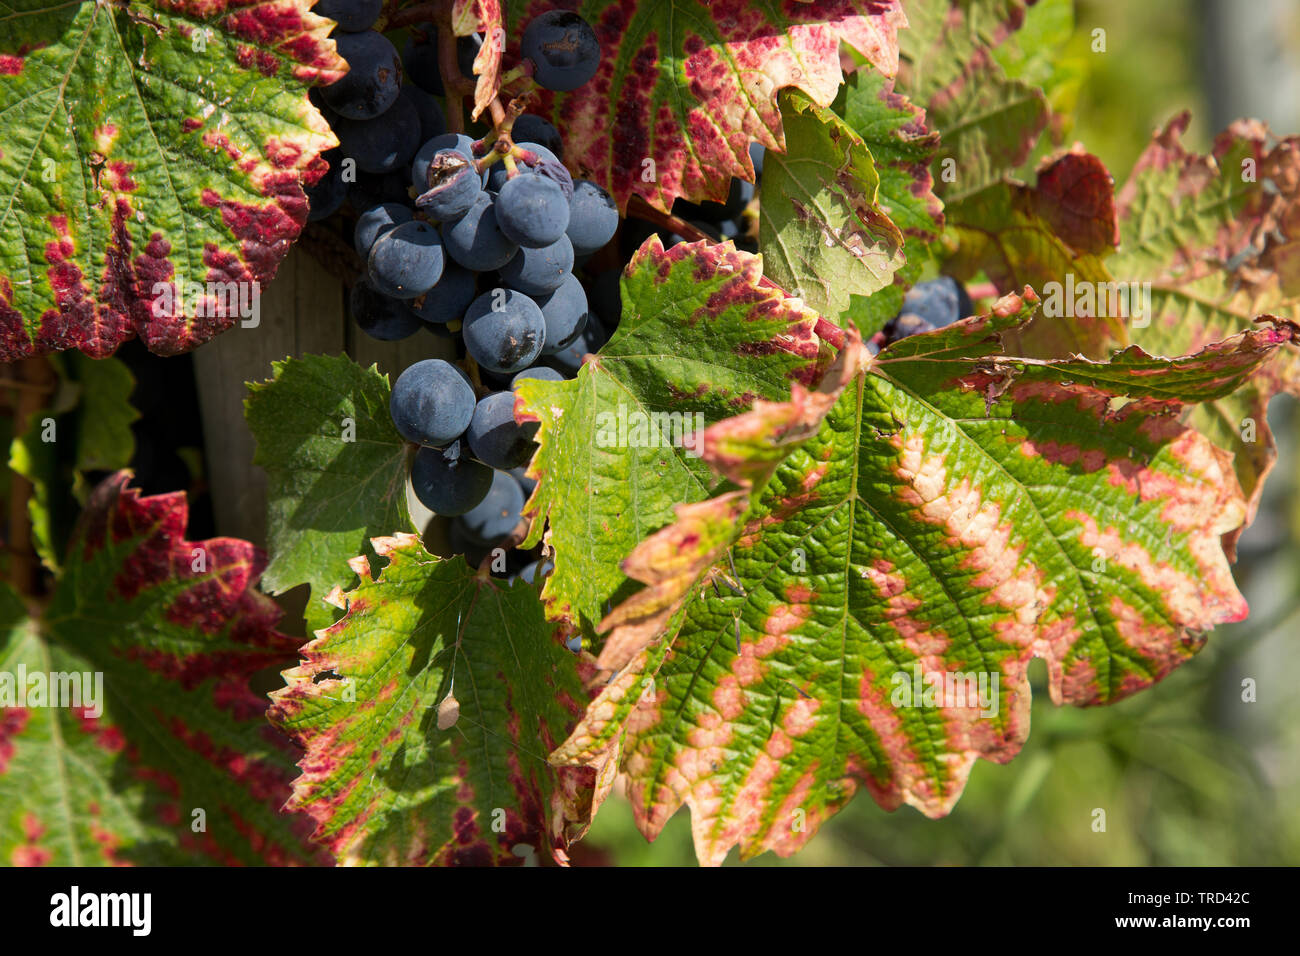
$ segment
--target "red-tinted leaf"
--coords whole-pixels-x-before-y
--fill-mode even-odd
[[[188,508],[181,493],[141,499],[121,473],[105,481],[92,495],[72,543],[54,598],[40,621],[23,621],[21,605],[0,612],[0,671],[101,673],[103,682],[102,715],[94,714],[86,697],[76,706],[30,706],[4,711],[0,748],[0,858],[11,862],[80,865],[114,863],[229,864],[322,862],[324,858],[307,843],[304,822],[280,810],[290,793],[294,752],[265,721],[266,700],[250,686],[254,674],[292,662],[296,642],[275,630],[279,608],[253,589],[265,559],[247,542],[223,538],[191,543],[184,536]]]
[[[518,57],[516,36],[537,13],[560,8],[575,10],[595,29],[603,55],[596,77],[574,92],[557,96],[543,93],[539,112],[550,116],[565,133],[566,161],[570,168],[607,188],[623,210],[632,195],[640,195],[658,209],[669,210],[675,198],[725,199],[731,176],[754,180],[748,149],[751,140],[782,151],[786,145],[775,94],[785,86],[799,87],[819,106],[831,105],[842,78],[837,46],[842,40],[859,50],[880,70],[891,77],[897,68],[897,31],[907,23],[897,0],[791,0],[762,6],[739,1],[674,3],[589,0],[581,3],[541,0],[511,0],[505,4],[505,37],[509,38],[508,63]],[[495,66],[483,52],[476,103],[490,102]],[[481,2],[479,28],[490,37],[502,21],[492,18],[492,2]]]

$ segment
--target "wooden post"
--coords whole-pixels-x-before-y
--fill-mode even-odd
[[[255,328],[234,327],[193,352],[203,422],[205,451],[217,533],[242,538],[266,546],[266,476],[262,469],[253,465],[255,442],[242,414],[248,383],[270,378],[272,361],[309,354],[348,354],[365,366],[374,363],[393,380],[408,365],[425,357],[451,358],[451,343],[422,331],[401,342],[381,342],[370,338],[350,323],[346,313],[343,279],[296,246],[281,264],[275,279],[262,292],[260,324]],[[417,504],[417,522],[422,528],[427,522],[428,513]]]

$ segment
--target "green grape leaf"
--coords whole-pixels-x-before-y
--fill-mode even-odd
[[[893,284],[865,299],[853,299],[852,317],[859,329],[873,333],[900,310],[904,291],[916,283],[930,255],[931,245],[940,237],[944,222],[943,203],[934,195],[930,165],[939,145],[939,133],[928,126],[925,112],[895,90],[894,81],[873,70],[861,69],[850,75],[834,108],[867,145],[879,176],[878,202],[883,212],[896,224],[904,236],[905,263],[894,273]]]
[[[897,0],[820,0],[810,3],[756,5],[739,1],[609,4],[599,0],[555,4],[549,0],[507,0],[500,15],[497,2],[480,2],[478,29],[497,41],[484,44],[474,68],[480,75],[475,103],[490,103],[499,79],[500,39],[518,37],[526,23],[539,13],[559,8],[575,10],[591,25],[601,46],[601,59],[596,76],[573,92],[556,95],[543,91],[536,110],[565,130],[565,161],[572,170],[609,190],[622,210],[634,195],[666,212],[676,198],[724,200],[732,176],[755,179],[747,148],[752,140],[782,151],[786,141],[776,94],[785,87],[798,87],[818,106],[829,107],[843,78],[837,51],[841,40],[857,50],[880,71],[892,77],[897,67],[898,32],[907,21]]]
[[[49,360],[59,379],[52,407],[34,412],[24,433],[15,437],[10,446],[9,467],[33,483],[28,505],[35,549],[48,569],[57,570],[59,557],[64,551],[79,508],[89,494],[86,472],[122,470],[130,463],[135,448],[131,425],[140,415],[129,402],[135,381],[126,366],[115,358],[97,360],[76,352],[66,356],[54,356]]]
[[[555,567],[542,592],[550,617],[594,625],[626,579],[618,564],[639,540],[673,519],[672,506],[709,497],[716,479],[691,445],[705,425],[733,416],[759,398],[787,398],[791,381],[813,382],[821,376],[830,353],[814,332],[818,316],[761,278],[761,258],[736,250],[731,243],[680,243],[667,250],[652,236],[631,259],[622,279],[623,320],[611,340],[568,382],[529,381],[518,388],[517,415],[541,422],[530,473],[540,481],[525,510],[535,516],[529,543],[537,542],[547,521],[547,540],[555,552]]]
[[[821,314],[835,319],[849,307],[851,294],[867,296],[890,285],[903,262],[903,235],[876,202],[880,180],[870,151],[852,128],[828,109],[820,107],[795,89],[781,94],[781,115],[788,142],[787,153],[774,152],[765,159],[758,243],[764,259],[764,275]]]
[[[1142,322],[1128,322],[1128,338],[1156,354],[1184,355],[1250,327],[1255,317],[1265,313],[1300,322],[1300,137],[1272,142],[1268,129],[1256,121],[1238,121],[1217,137],[1210,155],[1191,154],[1180,142],[1190,118],[1182,113],[1157,133],[1117,196],[1121,247],[1106,263],[1115,280],[1143,288],[1149,301]],[[1265,480],[1276,458],[1276,446],[1265,415],[1269,398],[1281,391],[1300,396],[1300,352],[1291,346],[1280,350],[1266,371],[1238,392],[1193,409],[1189,422],[1233,455],[1235,471],[1254,515]]]
[[[257,672],[292,662],[295,642],[275,631],[279,609],[253,589],[263,560],[247,542],[221,538],[196,543],[184,539],[188,508],[182,493],[140,498],[121,472],[102,483],[88,500],[50,605],[34,619],[7,588],[0,595],[0,860],[17,864],[89,865],[122,864],[170,865],[323,862],[325,857],[308,843],[304,821],[280,811],[290,792],[294,758],[264,723],[265,701],[249,683]]]
[[[1213,625],[1245,617],[1246,605],[1232,580],[1221,537],[1241,524],[1246,510],[1227,455],[1178,420],[1185,402],[1218,397],[1250,380],[1296,333],[1286,322],[1254,330],[1180,359],[1159,359],[1132,347],[1104,363],[1081,358],[1051,362],[1000,355],[1001,338],[1027,323],[1038,300],[1028,291],[996,302],[991,314],[902,340],[865,364],[811,438],[776,468],[730,546],[739,589],[687,588],[664,638],[641,651],[610,684],[622,693],[594,701],[587,719],[552,757],[558,763],[586,764],[617,751],[640,827],[651,840],[682,803],[689,805],[698,858],[716,865],[738,843],[743,859],[767,850],[790,855],[862,786],[886,809],[909,803],[932,817],[951,811],[977,758],[1008,762],[1028,734],[1028,663],[1044,657],[1053,701],[1087,706],[1119,700],[1157,681],[1200,648]]]
[[[309,815],[317,824],[315,836],[341,862],[352,864],[477,865],[517,863],[531,854],[564,862],[567,845],[581,834],[584,821],[572,808],[589,803],[595,775],[584,769],[550,767],[546,756],[582,713],[587,699],[579,672],[584,660],[567,651],[556,628],[545,621],[537,590],[521,581],[511,585],[474,571],[461,558],[443,559],[428,554],[412,534],[374,539],[372,546],[387,562],[380,574],[364,557],[353,563],[362,580],[355,589],[333,595],[346,614],[302,649],[303,664],[284,673],[286,687],[274,693],[270,719],[306,749],[289,808]]]
[[[7,12],[0,48],[0,102],[5,103],[0,145],[0,362],[73,347],[101,358],[127,339],[138,335],[154,353],[172,354],[193,348],[237,322],[257,317],[257,297],[304,224],[308,208],[301,184],[313,182],[326,170],[319,154],[337,141],[306,96],[306,84],[336,80],[346,68],[327,36],[331,22],[308,12],[311,0],[237,1],[217,5],[189,0],[107,3],[78,0],[57,6],[22,0]]]
[[[1021,0],[925,0],[908,6],[909,29],[900,34],[901,57],[898,87],[914,102],[926,105],[930,126],[943,132],[941,146],[933,164],[937,192],[947,205],[973,195],[999,182],[1003,176],[1021,166],[1029,157],[1050,116],[1044,92],[1022,81],[1009,78],[992,53],[1024,22],[1026,3]]]
[[[347,562],[364,549],[370,538],[413,529],[406,502],[407,444],[393,426],[388,407],[390,392],[389,379],[374,366],[364,369],[347,356],[310,356],[273,363],[273,379],[251,386],[245,405],[245,417],[258,444],[253,461],[265,468],[268,478],[268,547],[271,557],[262,582],[273,595],[307,582],[313,590],[305,612],[311,631],[333,623],[333,609],[323,602],[335,587],[352,585],[356,578]]]

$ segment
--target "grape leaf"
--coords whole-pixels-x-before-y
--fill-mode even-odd
[[[321,854],[308,845],[301,820],[279,811],[290,792],[292,757],[264,722],[265,702],[248,683],[257,671],[291,662],[295,643],[275,630],[279,609],[253,589],[262,560],[251,544],[227,538],[191,543],[183,538],[188,509],[181,493],[141,499],[120,472],[95,489],[81,518],[53,598],[39,620],[30,617],[11,591],[0,594],[0,700],[10,707],[0,711],[0,857],[13,863],[65,865],[322,862]],[[86,674],[80,699],[35,699],[35,674]],[[91,690],[100,677],[102,694]]]
[[[560,8],[577,11],[593,28],[601,45],[601,64],[593,79],[573,92],[556,96],[543,91],[536,110],[565,130],[566,163],[577,173],[606,187],[623,210],[634,195],[667,212],[676,198],[725,200],[731,176],[755,179],[747,148],[753,139],[772,149],[785,150],[785,137],[776,98],[781,88],[796,86],[820,107],[830,105],[842,80],[837,48],[842,40],[862,53],[876,67],[891,77],[897,68],[897,33],[907,22],[897,0],[820,0],[790,4],[705,3],[694,0],[666,3],[553,2],[549,0],[513,0],[504,4],[502,19],[493,18],[495,2],[481,3],[479,29],[491,37],[499,26],[513,39],[537,13]],[[497,77],[496,66],[481,51],[475,72],[482,72],[475,102],[489,102],[495,92],[484,80]]]
[[[909,29],[900,34],[901,57],[898,87],[914,102],[925,104],[930,124],[942,132],[941,147],[934,161],[936,190],[947,205],[999,183],[1003,176],[1021,166],[1029,157],[1050,116],[1044,92],[1024,82],[1008,78],[993,53],[1024,22],[1026,3],[1021,0],[925,0],[908,5]]]
[[[190,0],[118,3],[80,2],[51,6],[25,0],[8,14],[0,52],[0,100],[6,105],[0,142],[0,362],[73,347],[100,358],[137,334],[154,353],[174,354],[204,342],[249,312],[260,283],[269,281],[306,219],[306,200],[300,184],[315,181],[326,167],[318,155],[337,141],[306,96],[305,84],[334,81],[346,70],[327,35],[332,23],[308,12],[309,0],[234,0],[216,5]]]
[[[1129,338],[1153,353],[1176,354],[1191,352],[1249,327],[1256,316],[1267,313],[1300,322],[1300,137],[1273,142],[1266,127],[1255,121],[1238,121],[1217,137],[1210,156],[1191,154],[1180,142],[1190,118],[1184,112],[1157,133],[1118,195],[1121,250],[1106,262],[1110,273],[1121,283],[1147,283],[1150,306],[1144,324],[1130,323]],[[1300,396],[1300,353],[1291,346],[1281,350],[1265,371],[1240,391],[1192,410],[1190,423],[1234,455],[1234,466],[1253,516],[1277,450],[1265,415],[1269,397],[1281,391]]]
[[[547,539],[556,552],[555,567],[542,592],[551,618],[591,624],[603,617],[605,605],[626,580],[618,565],[638,541],[672,519],[672,505],[708,498],[715,477],[689,445],[703,425],[732,416],[758,398],[786,398],[791,380],[814,381],[821,375],[830,354],[813,332],[818,316],[774,287],[762,284],[760,258],[736,250],[732,244],[680,243],[667,250],[652,236],[630,260],[622,280],[623,320],[612,338],[572,381],[554,383],[530,380],[520,386],[517,415],[539,420],[538,448],[529,470],[540,481],[525,511],[535,517],[530,543],[541,538],[543,521],[549,521]]]
[[[880,179],[869,150],[858,135],[834,113],[817,105],[796,89],[781,94],[781,118],[789,142],[786,154],[773,152],[765,161],[762,191],[764,213],[759,220],[759,242],[764,261],[764,275],[823,315],[836,318],[849,307],[851,294],[867,296],[892,284],[892,276],[903,264],[903,235],[876,202]]]
[[[641,830],[652,839],[682,802],[689,806],[700,861],[717,864],[736,843],[745,859],[769,849],[790,855],[862,785],[887,809],[908,803],[935,817],[953,808],[975,758],[1009,761],[1028,734],[1028,660],[1045,657],[1054,702],[1101,704],[1130,695],[1164,676],[1203,644],[1204,630],[1247,613],[1231,577],[1220,536],[1240,525],[1246,510],[1226,455],[1177,419],[1185,401],[1215,398],[1243,384],[1296,332],[1285,323],[1249,332],[1185,358],[1164,361],[1131,347],[1109,362],[1028,360],[996,354],[1000,337],[1028,321],[1037,299],[1029,292],[997,302],[992,314],[902,340],[867,364],[810,440],[779,465],[731,548],[742,593],[688,588],[670,631],[614,679],[623,695],[593,702],[586,720],[553,758],[579,764],[618,749]],[[908,698],[942,679],[948,696]]]
[[[54,356],[50,361],[60,380],[52,407],[33,413],[24,433],[15,437],[10,446],[9,467],[29,480],[33,488],[28,504],[35,550],[49,569],[56,570],[80,505],[88,494],[86,472],[120,470],[129,464],[135,448],[131,424],[139,415],[129,401],[135,382],[125,364],[114,358],[95,360],[75,351],[66,357]]]
[[[1005,180],[946,207],[948,226],[944,241],[952,248],[943,268],[963,281],[983,272],[1000,292],[1013,292],[1028,285],[1048,295],[1042,315],[1024,332],[1033,349],[1018,341],[1016,350],[1025,354],[1056,356],[1078,353],[1094,357],[1105,355],[1111,343],[1126,341],[1125,323],[1131,314],[1126,287],[1122,299],[1116,290],[1114,310],[1110,306],[1110,275],[1103,260],[1119,242],[1113,179],[1100,160],[1078,147],[1043,160],[1033,187]],[[1074,305],[1074,288],[1100,290],[1105,304],[1066,312],[1059,298],[1066,293]]]
[[[334,613],[323,600],[336,586],[350,585],[357,579],[347,563],[375,537],[413,528],[406,501],[407,445],[393,426],[388,407],[390,388],[387,378],[375,365],[365,370],[348,357],[310,356],[273,363],[273,379],[250,387],[244,415],[258,443],[254,459],[268,474],[268,546],[271,556],[262,584],[274,595],[308,581],[313,591],[306,610],[308,628],[313,630],[333,624]]]
[[[428,554],[412,534],[373,540],[374,550],[388,562],[379,576],[364,557],[353,562],[361,583],[350,592],[334,591],[333,599],[347,614],[302,649],[304,663],[284,673],[286,687],[274,693],[269,718],[307,750],[289,807],[307,814],[318,823],[315,835],[342,862],[354,864],[485,865],[520,862],[516,848],[525,846],[563,862],[567,845],[582,832],[569,809],[595,781],[590,771],[550,768],[546,755],[582,712],[587,698],[576,659],[544,618],[536,589],[521,582],[510,585],[474,571],[460,558],[442,559]]]
[[[874,332],[900,310],[904,291],[916,283],[931,254],[931,246],[939,238],[944,222],[943,203],[934,195],[930,165],[939,144],[939,133],[928,126],[925,112],[895,90],[894,81],[873,70],[861,69],[850,75],[833,108],[867,145],[880,178],[878,201],[882,210],[903,232],[905,263],[894,273],[892,285],[869,297],[852,300],[851,316],[858,328]]]

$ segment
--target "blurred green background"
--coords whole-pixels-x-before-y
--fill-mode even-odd
[[[1300,657],[1294,650],[1300,619],[1300,490],[1296,481],[1300,426],[1291,398],[1281,397],[1269,409],[1281,452],[1258,519],[1241,541],[1236,577],[1252,608],[1248,621],[1215,630],[1201,654],[1158,685],[1110,708],[1054,708],[1047,696],[1043,662],[1034,661],[1032,731],[1019,757],[1005,766],[977,761],[964,795],[948,818],[932,822],[908,806],[886,814],[862,791],[789,861],[767,853],[743,865],[1060,865],[1292,865],[1300,863]],[[1300,3],[1273,0],[1043,0],[1030,14],[1029,28],[1068,37],[1052,54],[1008,56],[1003,62],[1009,73],[1050,87],[1053,110],[1073,121],[1055,131],[1059,143],[1083,142],[1122,183],[1154,129],[1185,108],[1193,112],[1188,148],[1206,150],[1214,132],[1235,115],[1258,115],[1283,134],[1300,131],[1295,95],[1300,83]],[[580,852],[580,862],[626,865],[694,865],[688,810],[679,810],[653,845],[638,834],[628,802],[615,794],[602,808]],[[1106,810],[1106,832],[1092,831],[1094,807]],[[1242,701],[1242,682],[1255,680],[1257,702]],[[1105,30],[1106,53],[1092,52],[1095,29]]]

